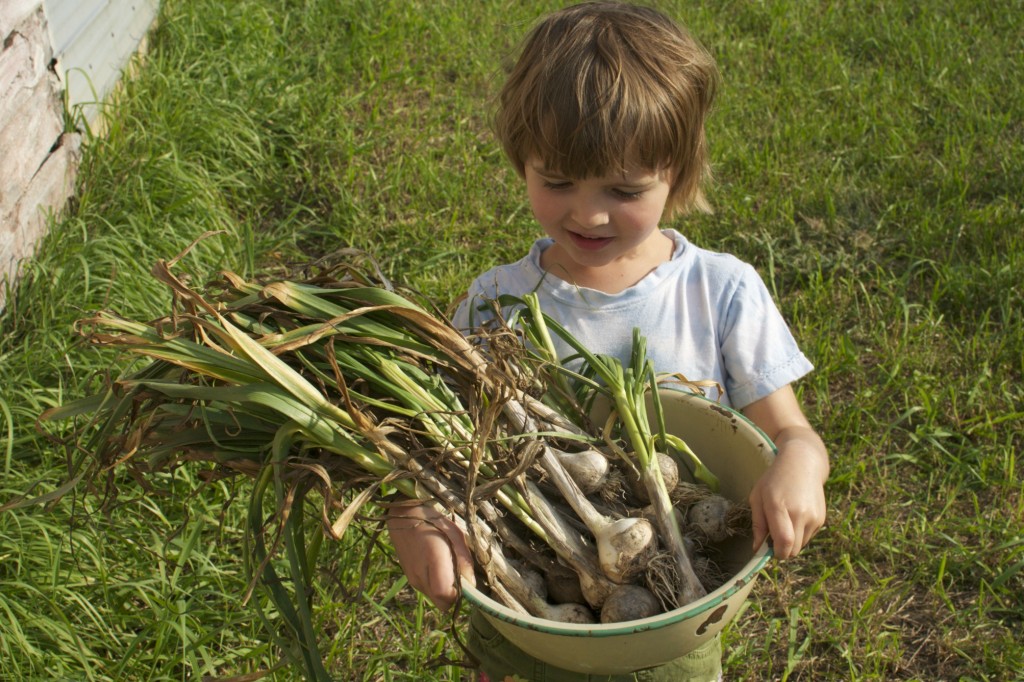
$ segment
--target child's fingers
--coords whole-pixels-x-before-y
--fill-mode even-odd
[[[787,559],[796,555],[803,545],[804,525],[796,522],[785,504],[769,495],[765,495],[763,479],[756,485],[749,498],[751,509],[753,533],[753,544],[755,551],[769,535],[772,540],[773,556],[778,559]]]
[[[802,528],[795,527],[789,514],[784,508],[775,508],[766,514],[768,529],[773,541],[773,551],[776,558],[787,559],[796,555],[802,545]]]
[[[756,551],[766,539],[768,535],[768,529],[767,520],[762,506],[759,486],[756,485],[750,496],[749,500],[752,516],[753,544],[753,550]]]
[[[448,610],[455,601],[458,595],[455,584],[456,568],[463,579],[472,580],[472,557],[460,530],[446,517],[427,505],[408,504],[393,506],[389,513],[388,529],[399,562],[411,586],[429,599],[441,610]]]
[[[455,586],[455,573],[450,551],[445,541],[437,542],[431,540],[425,550],[426,564],[426,584],[421,591],[442,611],[448,610],[456,600],[457,594]]]

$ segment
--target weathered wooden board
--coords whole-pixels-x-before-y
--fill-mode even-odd
[[[9,35],[0,54],[0,86],[4,86],[0,116],[0,211],[9,212],[29,182],[46,160],[63,131],[63,111],[59,96],[59,84],[53,74],[46,69],[46,35],[41,12],[37,12],[21,23],[18,30]]]
[[[17,272],[20,262],[32,255],[36,243],[45,236],[49,217],[62,208],[73,194],[75,179],[80,159],[80,135],[65,132],[58,141],[56,147],[26,185],[23,192],[9,213],[0,217],[7,229],[0,229],[0,280],[5,276],[12,276]],[[0,306],[4,293],[0,291]]]
[[[96,131],[101,104],[110,96],[155,20],[160,0],[0,0],[0,309],[4,304],[4,282],[16,277],[20,262],[32,255],[36,243],[45,233],[49,216],[62,211],[73,192],[80,156],[81,133],[66,131],[68,116],[81,116]],[[65,111],[65,100],[72,109]]]
[[[51,58],[44,17],[40,6],[39,11],[27,14],[19,25],[17,30],[9,32],[0,42],[0,114],[0,127],[10,120],[21,106],[23,100],[47,74],[47,67]]]
[[[42,0],[0,0],[0,42],[7,38],[21,23],[26,18],[37,10],[42,7]]]

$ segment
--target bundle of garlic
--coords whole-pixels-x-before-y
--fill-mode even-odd
[[[143,476],[191,462],[214,462],[222,470],[251,476],[249,563],[254,578],[267,587],[288,627],[295,654],[311,679],[327,679],[310,615],[314,563],[323,537],[339,538],[364,504],[388,502],[388,492],[421,499],[446,509],[465,530],[490,593],[512,607],[545,618],[588,622],[632,619],[692,602],[711,588],[697,576],[707,562],[694,553],[704,540],[684,537],[680,509],[699,502],[691,515],[732,520],[724,532],[750,523],[713,493],[714,481],[682,441],[666,432],[658,408],[657,379],[644,356],[644,339],[636,335],[631,367],[589,352],[543,315],[533,298],[518,301],[518,315],[471,340],[461,336],[429,302],[348,266],[297,279],[251,282],[229,272],[200,294],[161,261],[153,272],[174,294],[174,308],[166,318],[142,323],[102,312],[80,322],[81,331],[90,342],[123,350],[149,360],[142,368],[109,381],[100,393],[46,411],[43,420],[77,419],[81,423],[71,438],[75,451],[84,454],[75,466],[97,473],[119,465]],[[583,357],[586,371],[569,372],[554,360],[548,336],[553,330]],[[603,425],[590,423],[590,406],[599,395],[612,409]],[[670,484],[677,461],[706,484]],[[283,591],[274,552],[284,553],[293,591]],[[323,532],[312,537],[301,521],[315,504]],[[278,523],[269,524],[264,511],[266,499],[273,499]],[[654,397],[654,419],[648,419],[644,397]]]

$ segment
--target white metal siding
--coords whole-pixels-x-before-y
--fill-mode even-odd
[[[119,79],[131,56],[138,48],[157,15],[160,0],[44,0],[58,72],[65,84],[70,108],[80,107],[87,120],[92,121],[98,112],[97,102],[101,102],[111,91]]]

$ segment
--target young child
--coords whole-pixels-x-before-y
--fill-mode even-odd
[[[805,418],[790,384],[811,370],[755,269],[731,256],[700,249],[675,230],[658,228],[661,220],[675,213],[708,209],[701,187],[709,168],[704,123],[713,99],[718,72],[710,55],[678,25],[656,10],[611,2],[576,5],[547,16],[531,31],[500,95],[494,127],[506,153],[523,180],[535,218],[546,234],[521,261],[493,268],[476,279],[454,319],[467,333],[484,321],[482,305],[501,294],[537,293],[543,308],[593,351],[616,356],[628,364],[633,327],[641,328],[657,372],[679,373],[692,380],[713,380],[723,388],[709,396],[742,411],[776,443],[778,456],[751,493],[755,549],[770,534],[777,559],[793,558],[825,522],[824,485],[830,468],[824,444]],[[411,503],[393,510],[388,524],[398,557],[412,585],[446,610],[456,598],[455,574],[472,581],[472,559],[462,536],[448,520],[426,507]],[[721,651],[718,639],[687,656],[655,669],[619,677],[589,676],[559,670],[527,656],[501,637],[478,614],[471,619],[467,645],[481,663],[481,679],[552,680],[716,680],[721,677]]]

